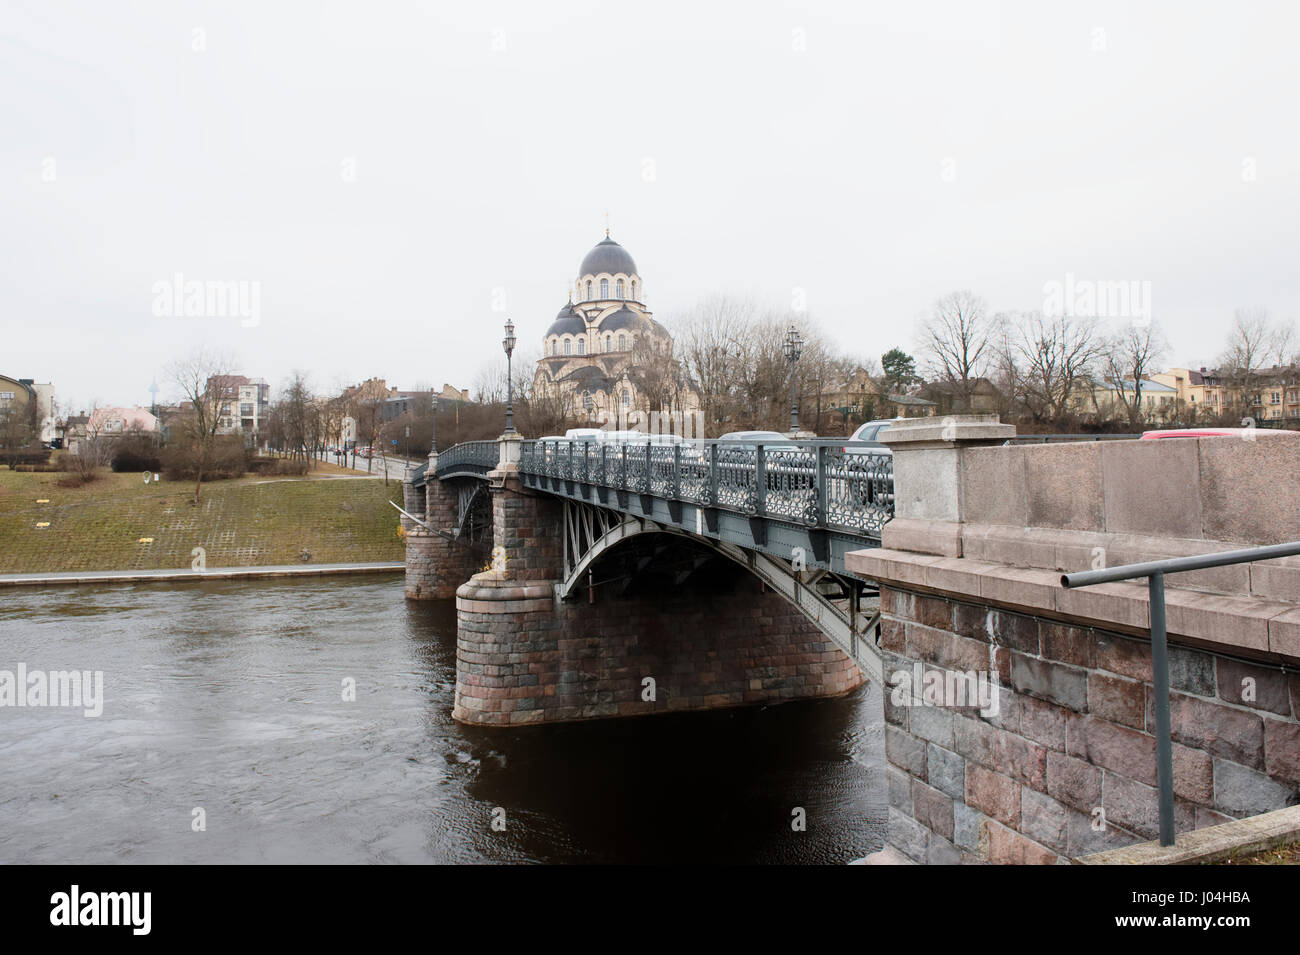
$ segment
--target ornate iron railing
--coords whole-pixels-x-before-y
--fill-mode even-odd
[[[437,454],[436,474],[440,477],[457,472],[468,472],[485,475],[497,465],[499,456],[499,444],[494,440],[463,442]]]
[[[875,445],[835,439],[795,440],[770,446],[728,441],[697,441],[674,445],[649,441],[620,444],[558,439],[522,442],[520,472],[527,476],[606,487],[812,527],[842,530],[877,538],[884,524],[894,515],[893,456]]]

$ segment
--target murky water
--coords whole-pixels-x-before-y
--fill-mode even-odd
[[[455,676],[455,616],[453,604],[404,602],[399,577],[375,578],[0,591],[0,670],[103,670],[104,715],[87,719],[80,709],[0,707],[0,862],[738,862],[843,863],[881,848],[886,806],[877,690],[869,686],[837,700],[502,731],[463,727],[450,718]],[[807,831],[791,831],[793,808],[806,809]],[[356,680],[355,703],[341,699],[346,678]],[[196,808],[204,811],[206,831],[192,831]],[[504,809],[505,831],[491,828],[496,809]]]

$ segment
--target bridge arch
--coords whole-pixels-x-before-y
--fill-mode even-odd
[[[878,645],[879,611],[861,607],[862,588],[860,581],[848,580],[827,571],[805,571],[769,554],[696,535],[643,517],[635,517],[597,506],[564,501],[564,559],[562,576],[554,587],[558,600],[571,599],[590,583],[594,569],[601,559],[629,541],[659,535],[685,542],[711,555],[719,556],[749,572],[797,610],[840,648],[878,688],[883,686],[883,663]],[[827,592],[839,588],[838,599]]]

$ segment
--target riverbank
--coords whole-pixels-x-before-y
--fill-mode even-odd
[[[138,584],[197,581],[201,579],[218,580],[291,578],[404,572],[405,565],[403,561],[387,562],[281,565],[266,565],[250,567],[227,567],[122,571],[34,573],[0,575],[0,588],[28,586],[70,586],[116,584]]]
[[[57,487],[58,473],[23,473],[0,469],[0,575],[93,574],[148,571],[193,572],[197,562],[215,570],[393,563],[403,560],[404,550],[396,512],[388,502],[401,502],[401,482],[343,477],[332,467],[303,478],[265,478],[254,475],[204,485],[198,506],[192,503],[193,486],[187,482],[145,483],[139,474],[105,474],[85,487],[70,489]]]

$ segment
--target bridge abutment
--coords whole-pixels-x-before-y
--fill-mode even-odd
[[[1300,437],[1241,442],[1230,438],[998,447],[962,446],[960,418],[947,446],[935,445],[941,424],[917,422],[887,437],[897,460],[899,525],[886,525],[885,549],[848,554],[848,569],[881,584],[890,844],[918,862],[1053,863],[1154,838],[1158,831],[1156,739],[1148,593],[1144,583],[1116,583],[1065,591],[1059,577],[1067,572],[1300,539]],[[1300,559],[1285,559],[1171,576],[1167,582],[1175,826],[1179,833],[1292,805],[1300,787]],[[900,484],[938,450],[926,479],[935,485],[919,496]],[[979,698],[980,680],[993,691]]]

